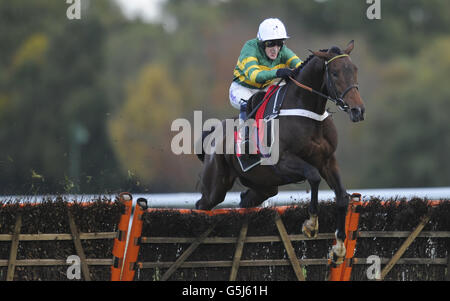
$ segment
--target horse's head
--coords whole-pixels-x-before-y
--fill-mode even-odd
[[[341,51],[338,47],[333,47],[326,51],[319,51],[313,52],[314,55],[325,60],[325,66],[324,81],[329,95],[336,101],[339,106],[349,114],[350,118],[353,122],[358,122],[364,120],[365,107],[358,89],[357,71],[357,67],[354,65],[349,56],[354,47],[354,41],[351,41],[345,50]]]

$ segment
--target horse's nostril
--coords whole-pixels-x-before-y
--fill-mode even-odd
[[[351,109],[350,113],[352,121],[356,122],[364,120],[364,108],[356,107]]]
[[[352,108],[351,110],[353,114],[358,115],[362,113],[361,109],[359,108]]]

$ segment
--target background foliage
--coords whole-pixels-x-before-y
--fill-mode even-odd
[[[269,6],[264,1],[170,0],[165,1],[159,23],[147,23],[139,19],[127,19],[113,0],[85,1],[81,20],[67,20],[66,15],[68,4],[58,0],[2,0],[0,7],[0,194],[34,194],[68,192],[99,193],[129,190],[140,192],[195,191],[201,165],[193,155],[175,156],[170,149],[170,140],[176,133],[170,131],[170,125],[175,118],[193,119],[193,110],[202,110],[204,118],[227,118],[238,113],[229,105],[228,91],[233,69],[243,43],[256,36],[258,24],[267,17],[277,16],[284,21],[291,37],[287,44],[302,58],[306,58],[310,49],[328,48],[333,45],[344,47],[353,38],[357,43],[352,57],[359,69],[359,80],[367,111],[366,122],[352,125],[345,114],[335,113],[340,137],[338,157],[346,186],[350,188],[447,186],[450,175],[450,162],[446,153],[450,146],[450,132],[447,120],[449,109],[445,102],[450,98],[450,87],[447,83],[450,72],[450,2],[445,0],[382,0],[382,20],[368,20],[366,16],[367,3],[357,0],[280,0]]]

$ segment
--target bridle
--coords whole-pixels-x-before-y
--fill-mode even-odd
[[[326,71],[327,90],[333,94],[336,105],[342,110],[347,112],[349,108],[349,106],[345,103],[344,98],[347,93],[354,88],[359,89],[359,86],[356,84],[351,85],[345,89],[343,93],[339,96],[334,82],[330,74],[330,70],[328,67],[331,62],[339,58],[348,57],[350,56],[347,54],[343,54],[334,57],[328,61],[325,62],[325,69],[326,67],[325,73]]]
[[[328,67],[331,62],[337,59],[350,56],[347,54],[341,54],[343,55],[338,55],[329,60],[325,62],[325,69],[327,90],[334,96],[326,95],[307,86],[300,83],[292,77],[289,77],[293,83],[302,88],[333,102],[334,102],[339,109],[346,112],[350,109],[349,105],[345,103],[344,98],[346,94],[354,88],[359,89],[359,85],[353,84],[346,88],[342,94],[339,96],[334,82],[331,77],[329,68]]]

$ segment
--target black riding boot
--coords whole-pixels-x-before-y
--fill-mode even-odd
[[[240,105],[239,122],[240,129],[239,130],[240,142],[240,146],[241,154],[248,154],[249,152],[249,128],[246,126],[244,126],[245,122],[247,119],[247,103],[246,101],[242,101]]]
[[[243,102],[241,102],[239,118],[239,126],[240,126],[238,134],[240,139],[239,138],[239,143],[238,147],[240,153],[238,157],[238,160],[243,171],[245,172],[257,165],[261,162],[260,156],[256,154],[250,154],[249,131],[249,127],[244,125],[247,118],[247,104],[244,100]]]

